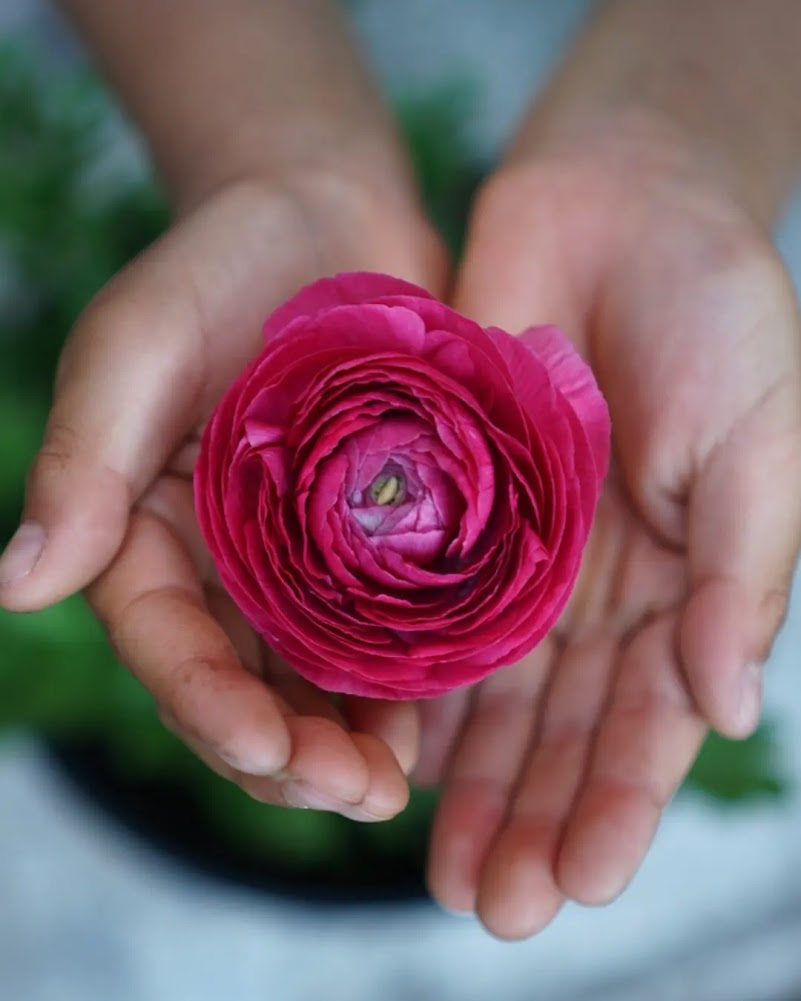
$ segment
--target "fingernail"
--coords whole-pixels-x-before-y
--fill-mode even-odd
[[[258,777],[275,777],[275,764],[269,759],[260,762],[252,753],[246,757],[219,746],[208,743],[208,748],[220,757],[220,759],[232,768],[247,775]]]
[[[260,777],[269,777],[280,783],[285,777],[284,767],[289,756],[290,749],[288,743],[286,747],[272,739],[268,744],[257,741],[238,741],[240,747],[233,749],[229,746],[217,745],[210,747],[222,760],[235,769],[249,775]]]
[[[361,822],[380,822],[388,818],[375,815],[367,811],[361,806],[346,802],[322,793],[302,782],[294,781],[289,781],[282,786],[282,795],[288,806],[298,809],[311,809],[329,812],[334,812],[348,819]]]
[[[282,786],[282,794],[285,801],[291,807],[302,809],[311,809],[336,812],[340,812],[347,808],[353,809],[353,805],[321,793],[304,783],[290,780]]]
[[[448,907],[440,903],[440,908],[451,917],[463,919],[475,917],[475,912],[470,909],[461,910]]]
[[[738,709],[739,721],[743,733],[751,733],[758,725],[761,713],[763,665],[755,663],[749,663],[742,671],[739,684],[739,705]]]
[[[31,573],[41,557],[45,543],[45,530],[37,523],[32,521],[22,522],[0,558],[0,585],[5,585],[18,581]]]

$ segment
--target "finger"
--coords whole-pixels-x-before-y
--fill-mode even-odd
[[[202,536],[195,515],[190,469],[187,476],[165,475],[159,477],[137,504],[137,509],[155,515],[164,523],[191,559],[197,577],[202,581],[205,603],[211,615],[223,629],[233,646],[242,665],[253,675],[261,677],[262,644],[234,602],[223,589],[209,551]]]
[[[384,741],[371,734],[363,733],[352,733],[352,739],[368,764],[369,780],[368,788],[363,799],[359,805],[359,812],[352,818],[360,820],[383,820],[391,818],[402,811],[409,802],[409,787],[394,755]]]
[[[201,742],[235,769],[258,774],[275,774],[286,766],[292,749],[290,735],[281,712],[265,684],[244,669],[222,628],[211,618],[203,602],[202,589],[190,559],[163,522],[149,513],[135,514],[125,544],[112,566],[89,591],[90,602],[106,627],[118,655],[156,699],[193,738]]]
[[[327,718],[299,715],[288,715],[285,719],[291,740],[291,753],[279,776],[285,801],[291,805],[333,810],[344,813],[364,800],[370,783],[370,768],[355,739],[337,723]],[[242,786],[257,799],[262,783],[259,778],[251,776]]]
[[[160,714],[163,724],[174,733],[216,774],[238,785],[248,794],[259,802],[269,805],[336,812],[350,819],[365,822],[374,822],[389,819],[401,811],[408,803],[408,787],[385,745],[370,735],[354,734],[349,747],[329,729],[327,733],[320,733],[319,721],[300,718],[288,721],[293,732],[293,746],[305,749],[291,760],[279,777],[255,776],[235,769],[202,743],[187,733],[167,711],[162,710]],[[323,786],[319,781],[319,755],[323,755],[329,765],[332,754],[336,756],[338,749],[344,758],[352,754],[353,746],[363,758],[369,778],[359,802],[349,802],[338,798],[336,786]]]
[[[412,771],[418,758],[420,742],[420,724],[418,708],[414,702],[392,702],[354,697],[346,697],[343,701],[344,716],[353,729],[381,740],[392,751],[401,770],[406,776]]]
[[[749,735],[757,726],[761,708],[762,668],[786,611],[801,535],[801,395],[795,382],[768,399],[747,423],[714,451],[699,476],[691,494],[688,540],[693,589],[681,626],[681,651],[698,705],[713,727],[728,737],[739,738]]]
[[[333,795],[320,785],[320,773],[329,767],[329,760],[325,756],[315,760],[310,753],[307,761],[292,763],[293,779],[282,784],[282,795],[288,805],[336,812],[350,819],[365,822],[376,822],[390,819],[407,807],[409,796],[408,784],[392,752],[386,744],[372,734],[350,733],[349,743],[361,756],[364,763],[366,780],[358,800],[347,801],[340,795]],[[253,795],[257,795],[258,787],[262,780],[247,780],[242,786]],[[321,748],[322,742],[305,741],[307,747]],[[294,721],[307,726],[310,720],[301,717]],[[344,766],[339,772],[345,773]]]
[[[204,592],[208,608],[229,639],[244,666],[255,676],[270,683],[277,709],[285,718],[292,750],[289,760],[277,779],[255,778],[245,771],[228,768],[218,754],[208,749],[201,755],[197,739],[174,722],[189,746],[218,772],[221,767],[233,772],[229,777],[260,801],[283,805],[311,805],[312,799],[348,816],[352,806],[364,798],[370,779],[367,764],[350,736],[343,715],[329,697],[297,674],[284,660],[261,644],[230,598],[217,583],[217,575],[194,518],[191,484],[177,477],[161,477],[138,505],[139,510],[156,516],[172,535],[179,539],[194,568],[207,582]]]
[[[468,913],[475,909],[480,872],[487,850],[503,819],[536,725],[538,708],[555,652],[551,641],[547,640],[519,664],[498,672],[477,686],[469,713],[450,762],[432,832],[428,868],[428,885],[433,896],[448,910]]]
[[[23,526],[7,550],[0,566],[0,603],[11,610],[28,611],[48,605],[87,585],[107,566],[124,539],[129,508],[191,428],[203,418],[223,388],[258,348],[260,325],[265,315],[311,272],[311,253],[279,255],[264,252],[286,234],[286,208],[254,211],[253,199],[236,192],[211,204],[176,227],[110,283],[79,320],[64,353],[44,442],[29,477]],[[258,253],[261,267],[253,266]]]
[[[471,699],[471,688],[461,688],[432,699],[421,700],[418,704],[420,719],[420,752],[412,777],[413,782],[422,788],[436,786],[442,779],[468,713]]]
[[[509,814],[491,847],[481,873],[477,903],[477,913],[488,930],[502,939],[523,939],[535,934],[549,923],[561,907],[565,896],[555,877],[555,864],[558,847],[584,773],[595,732],[609,691],[619,652],[617,642],[597,629],[563,650],[553,671],[553,681],[546,696],[539,733],[522,771]]]
[[[582,559],[579,575],[566,607],[555,628],[558,634],[568,636],[574,641],[585,634],[605,630],[617,636],[628,635],[635,626],[683,603],[688,592],[686,558],[683,553],[667,548],[650,532],[632,509],[613,472],[606,480]]]
[[[300,753],[288,761],[286,766],[274,778],[270,776],[257,776],[240,771],[229,764],[215,752],[182,727],[167,709],[159,708],[159,717],[164,726],[176,736],[208,767],[219,776],[240,786],[259,802],[280,806],[296,806],[300,808],[309,808],[309,802],[290,803],[293,787],[308,780],[311,772],[312,787],[316,769],[315,754],[308,754],[309,736],[313,746],[323,745],[322,753],[329,757],[343,751],[343,743],[340,736],[331,732],[321,733],[320,721],[312,720],[310,727],[305,719],[298,725],[294,725],[291,708],[286,704],[283,708],[290,730],[294,736],[293,746],[302,748]],[[324,792],[316,790],[318,798],[326,797],[327,804],[337,803],[344,809],[352,809],[355,804],[337,800],[336,789],[331,789]],[[351,752],[346,746],[343,756],[349,756]],[[280,696],[276,701],[281,704]],[[325,808],[334,809],[334,805]]]
[[[642,628],[623,653],[620,672],[598,733],[585,780],[569,819],[556,864],[557,883],[565,896],[586,904],[608,903],[623,890],[642,861],[653,838],[662,812],[679,786],[700,749],[706,730],[686,689],[675,646],[676,614],[665,615]]]

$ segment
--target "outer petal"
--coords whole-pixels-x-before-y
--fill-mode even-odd
[[[598,386],[591,368],[581,357],[567,337],[555,326],[530,327],[514,340],[518,344],[522,344],[545,365],[556,387],[568,401],[583,425],[593,453],[599,480],[603,479],[608,469],[610,453],[610,417],[606,402]],[[512,372],[517,371],[512,364]]]
[[[293,297],[274,311],[265,323],[263,330],[266,343],[278,334],[290,323],[300,317],[312,317],[338,306],[365,304],[373,300],[397,296],[431,300],[433,296],[425,290],[409,282],[385,274],[366,272],[350,272],[319,280],[302,289]]]

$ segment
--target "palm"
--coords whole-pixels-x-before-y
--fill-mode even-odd
[[[433,891],[448,907],[476,910],[489,928],[501,936],[527,936],[548,923],[566,897],[592,903],[609,900],[621,890],[641,862],[664,808],[698,751],[708,720],[733,734],[747,732],[754,720],[737,717],[738,675],[747,658],[763,658],[782,608],[760,557],[766,547],[785,554],[783,572],[789,577],[797,546],[785,494],[766,509],[763,485],[783,477],[799,483],[799,413],[789,390],[797,387],[798,367],[794,307],[781,273],[738,220],[718,215],[716,206],[689,209],[652,197],[632,213],[637,223],[620,225],[629,202],[612,210],[597,247],[586,249],[588,191],[570,192],[545,221],[524,180],[510,199],[535,211],[510,234],[508,213],[496,204],[477,226],[463,286],[496,295],[484,304],[476,291],[467,308],[485,318],[494,304],[511,329],[523,326],[541,307],[576,335],[579,348],[591,359],[612,414],[615,457],[571,602],[552,636],[523,662],[490,678],[470,694],[424,708],[422,781],[446,777],[433,837],[429,875]],[[534,279],[520,262],[544,256],[548,263]],[[578,256],[553,260],[553,246],[580,248]],[[586,299],[559,295],[559,286],[587,290]],[[753,512],[752,532],[746,531],[745,511]]]
[[[314,787],[319,799],[313,805],[333,807],[358,819],[388,817],[406,802],[405,784],[386,744],[406,762],[414,723],[408,710],[352,699],[338,707],[325,695],[297,676],[256,637],[220,583],[194,517],[191,469],[185,465],[195,448],[191,444],[166,473],[158,477],[131,521],[128,540],[112,571],[92,588],[92,600],[102,609],[117,602],[109,592],[121,575],[125,586],[140,595],[120,616],[111,615],[112,634],[123,657],[160,704],[163,720],[216,772],[233,781],[261,801],[282,804],[293,801],[296,788]],[[258,758],[265,750],[281,754],[281,734],[285,727],[290,738],[281,772]],[[180,635],[180,660],[159,658],[159,648],[172,653]]]

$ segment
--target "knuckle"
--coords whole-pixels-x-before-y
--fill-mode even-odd
[[[791,281],[777,248],[747,220],[733,223],[729,222],[708,227],[703,265],[708,274],[727,284],[733,283],[749,290],[754,308],[761,312],[768,310],[772,313],[777,304],[794,302]]]
[[[62,379],[84,360],[88,352],[95,353],[100,345],[106,351],[116,350],[121,345],[130,346],[131,361],[149,352],[157,352],[164,365],[187,363],[188,350],[195,346],[197,324],[196,305],[190,293],[176,296],[149,255],[145,254],[113,277],[87,304],[78,319],[62,354],[60,375]],[[191,275],[186,275],[186,285],[190,284]]]
[[[75,323],[62,351],[55,374],[55,387],[58,392],[80,364],[82,357],[89,346],[95,342],[105,340],[122,326],[128,326],[126,319],[127,310],[118,308],[118,296],[117,292],[121,276],[117,275],[97,292],[84,308]]]
[[[786,587],[782,586],[769,589],[763,596],[760,605],[760,614],[765,626],[765,631],[767,638],[766,648],[763,652],[766,660],[774,639],[786,621],[789,607],[790,594],[789,585]]]
[[[71,467],[80,450],[80,443],[78,433],[72,426],[58,420],[53,420],[48,425],[43,443],[35,459],[29,478],[29,483],[54,474],[62,474]]]

